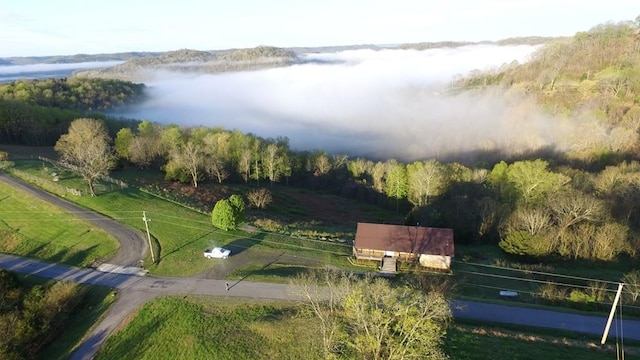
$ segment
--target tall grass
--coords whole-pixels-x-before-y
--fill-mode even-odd
[[[257,359],[321,359],[320,339],[313,324],[316,320],[311,316],[300,313],[297,308],[285,304],[253,303],[242,303],[210,300],[194,297],[183,298],[167,297],[158,299],[144,305],[129,325],[121,331],[114,334],[107,340],[95,359]]]

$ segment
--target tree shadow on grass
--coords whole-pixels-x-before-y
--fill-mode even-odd
[[[97,247],[99,245],[93,245],[89,247],[81,250],[74,251],[71,247],[62,258],[61,262],[72,265],[87,265],[91,263],[93,259],[92,260],[92,255]]]
[[[158,244],[158,258],[157,263],[159,263],[165,258],[171,255],[192,244],[197,242],[210,235],[214,231],[210,231],[202,235],[187,242],[183,243],[167,252],[167,254],[162,254],[162,249],[159,242],[157,242]]]
[[[237,255],[252,247],[263,240],[266,234],[255,234],[251,237],[241,237],[234,240],[228,243],[223,247],[232,251],[232,256]]]
[[[232,285],[229,287],[231,288],[253,275],[262,274],[264,274],[264,271],[270,266],[278,261],[285,253],[283,252],[278,254],[278,255],[271,259],[271,261],[265,264],[262,268],[255,270],[253,270],[248,273],[238,280]]]

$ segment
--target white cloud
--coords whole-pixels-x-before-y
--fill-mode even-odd
[[[493,46],[484,45],[450,49],[416,50],[363,50],[307,55],[308,60],[330,61],[260,71],[194,76],[170,75],[150,85],[151,100],[123,115],[155,121],[188,125],[222,126],[228,129],[237,129],[264,137],[288,136],[292,147],[297,150],[323,149],[330,152],[381,158],[395,158],[406,161],[463,154],[480,149],[497,149],[517,151],[556,144],[567,132],[564,127],[537,112],[533,106],[522,99],[508,98],[503,94],[486,95],[448,95],[444,89],[454,75],[465,75],[475,69],[484,70],[517,60],[524,61],[536,48],[531,46]]]
[[[104,68],[116,65],[122,63],[122,61],[104,61],[102,62],[65,63],[57,64],[44,64],[44,63],[24,65],[5,65],[0,66],[0,77],[4,75],[37,73],[44,72],[48,72],[67,71],[89,69]]]

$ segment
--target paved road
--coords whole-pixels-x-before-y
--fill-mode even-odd
[[[288,285],[243,281],[230,283],[230,289],[226,291],[225,280],[215,280],[199,278],[169,278],[108,273],[54,264],[49,264],[15,256],[0,255],[0,268],[59,280],[72,281],[86,284],[108,286],[118,291],[120,295],[105,317],[94,329],[89,337],[74,353],[72,359],[91,359],[114,329],[130,314],[143,304],[157,296],[175,294],[192,294],[278,300],[296,299]],[[452,306],[454,317],[565,330],[601,336],[607,320],[603,317],[578,315],[551,311],[463,301],[453,301]],[[94,213],[0,173],[0,179],[70,211],[78,212],[83,217],[113,234],[121,243],[120,252],[109,262],[123,266],[136,266],[146,250],[146,243],[141,234],[110,219]],[[640,340],[640,321],[623,321],[623,332],[626,339]]]
[[[102,228],[116,238],[120,244],[120,248],[113,258],[108,259],[108,263],[124,267],[140,267],[140,260],[143,259],[148,247],[143,234],[134,229],[119,223],[110,218],[95,212],[91,211],[44,191],[18,179],[6,175],[0,172],[0,180],[35,196],[52,204],[71,212],[80,217],[89,221],[95,225]]]
[[[102,323],[98,324],[92,335],[76,352],[73,359],[90,359],[102,343],[126,316],[150,299],[161,295],[182,294],[190,294],[276,300],[293,300],[298,299],[289,285],[244,281],[230,282],[230,291],[225,290],[225,280],[215,280],[196,278],[173,278],[105,273],[89,269],[83,269],[62,265],[50,264],[16,256],[0,255],[0,268],[53,279],[113,287],[120,292],[120,296]],[[606,317],[579,315],[552,311],[456,300],[452,304],[454,317],[563,330],[601,336],[606,322]],[[623,321],[623,333],[626,339],[640,340],[640,321]]]
[[[101,322],[93,329],[91,334],[77,350],[73,355],[71,359],[91,359],[99,349],[102,344],[111,333],[126,317],[146,302],[158,296],[165,295],[187,294],[217,296],[238,297],[254,299],[279,300],[293,300],[298,299],[289,285],[243,281],[229,282],[230,288],[226,290],[225,280],[214,280],[198,278],[169,278],[109,273],[57,264],[51,264],[20,257],[0,254],[0,268],[12,271],[64,281],[69,281],[92,285],[98,285],[111,287],[119,292],[119,297]]]

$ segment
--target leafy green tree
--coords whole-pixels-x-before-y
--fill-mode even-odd
[[[246,221],[246,207],[245,202],[241,195],[236,194],[229,196],[229,201],[233,208],[236,221],[237,226],[238,225]]]
[[[134,136],[133,131],[129,128],[121,128],[118,132],[114,141],[115,145],[115,151],[117,156],[122,159],[130,160],[130,155],[131,143],[133,142]]]
[[[220,184],[231,175],[228,170],[230,159],[230,142],[231,134],[223,131],[219,131],[217,132],[210,132],[203,136],[204,148],[204,163],[205,171]]]
[[[235,194],[226,199],[224,199],[217,202],[212,212],[212,224],[217,227],[223,230],[230,230],[237,229],[240,224],[245,221],[245,204],[243,198],[239,195]]]
[[[198,187],[198,182],[201,178],[205,160],[205,156],[203,150],[203,145],[188,140],[185,145],[180,145],[172,149],[169,154],[169,162],[165,167],[167,179],[176,178],[183,180],[182,174],[187,174],[189,177],[194,187]]]
[[[396,200],[396,212],[400,211],[399,210],[399,200],[403,198],[407,195],[408,183],[406,167],[402,164],[392,161],[389,166],[386,173],[385,182],[385,192],[388,197]]]
[[[279,180],[283,167],[282,163],[283,159],[280,155],[280,150],[276,143],[269,143],[264,149],[264,153],[262,154],[262,158],[263,172],[270,181],[271,184]]]
[[[88,185],[91,196],[95,196],[95,183],[100,177],[108,175],[110,170],[115,166],[115,157],[109,144],[111,140],[103,123],[98,120],[87,118],[83,118],[72,121],[67,134],[62,135],[56,144],[55,149],[60,155],[62,163],[69,167],[80,174]]]
[[[235,229],[237,228],[236,215],[235,211],[231,203],[228,199],[224,199],[217,202],[212,212],[212,224],[216,227],[226,231]]]

